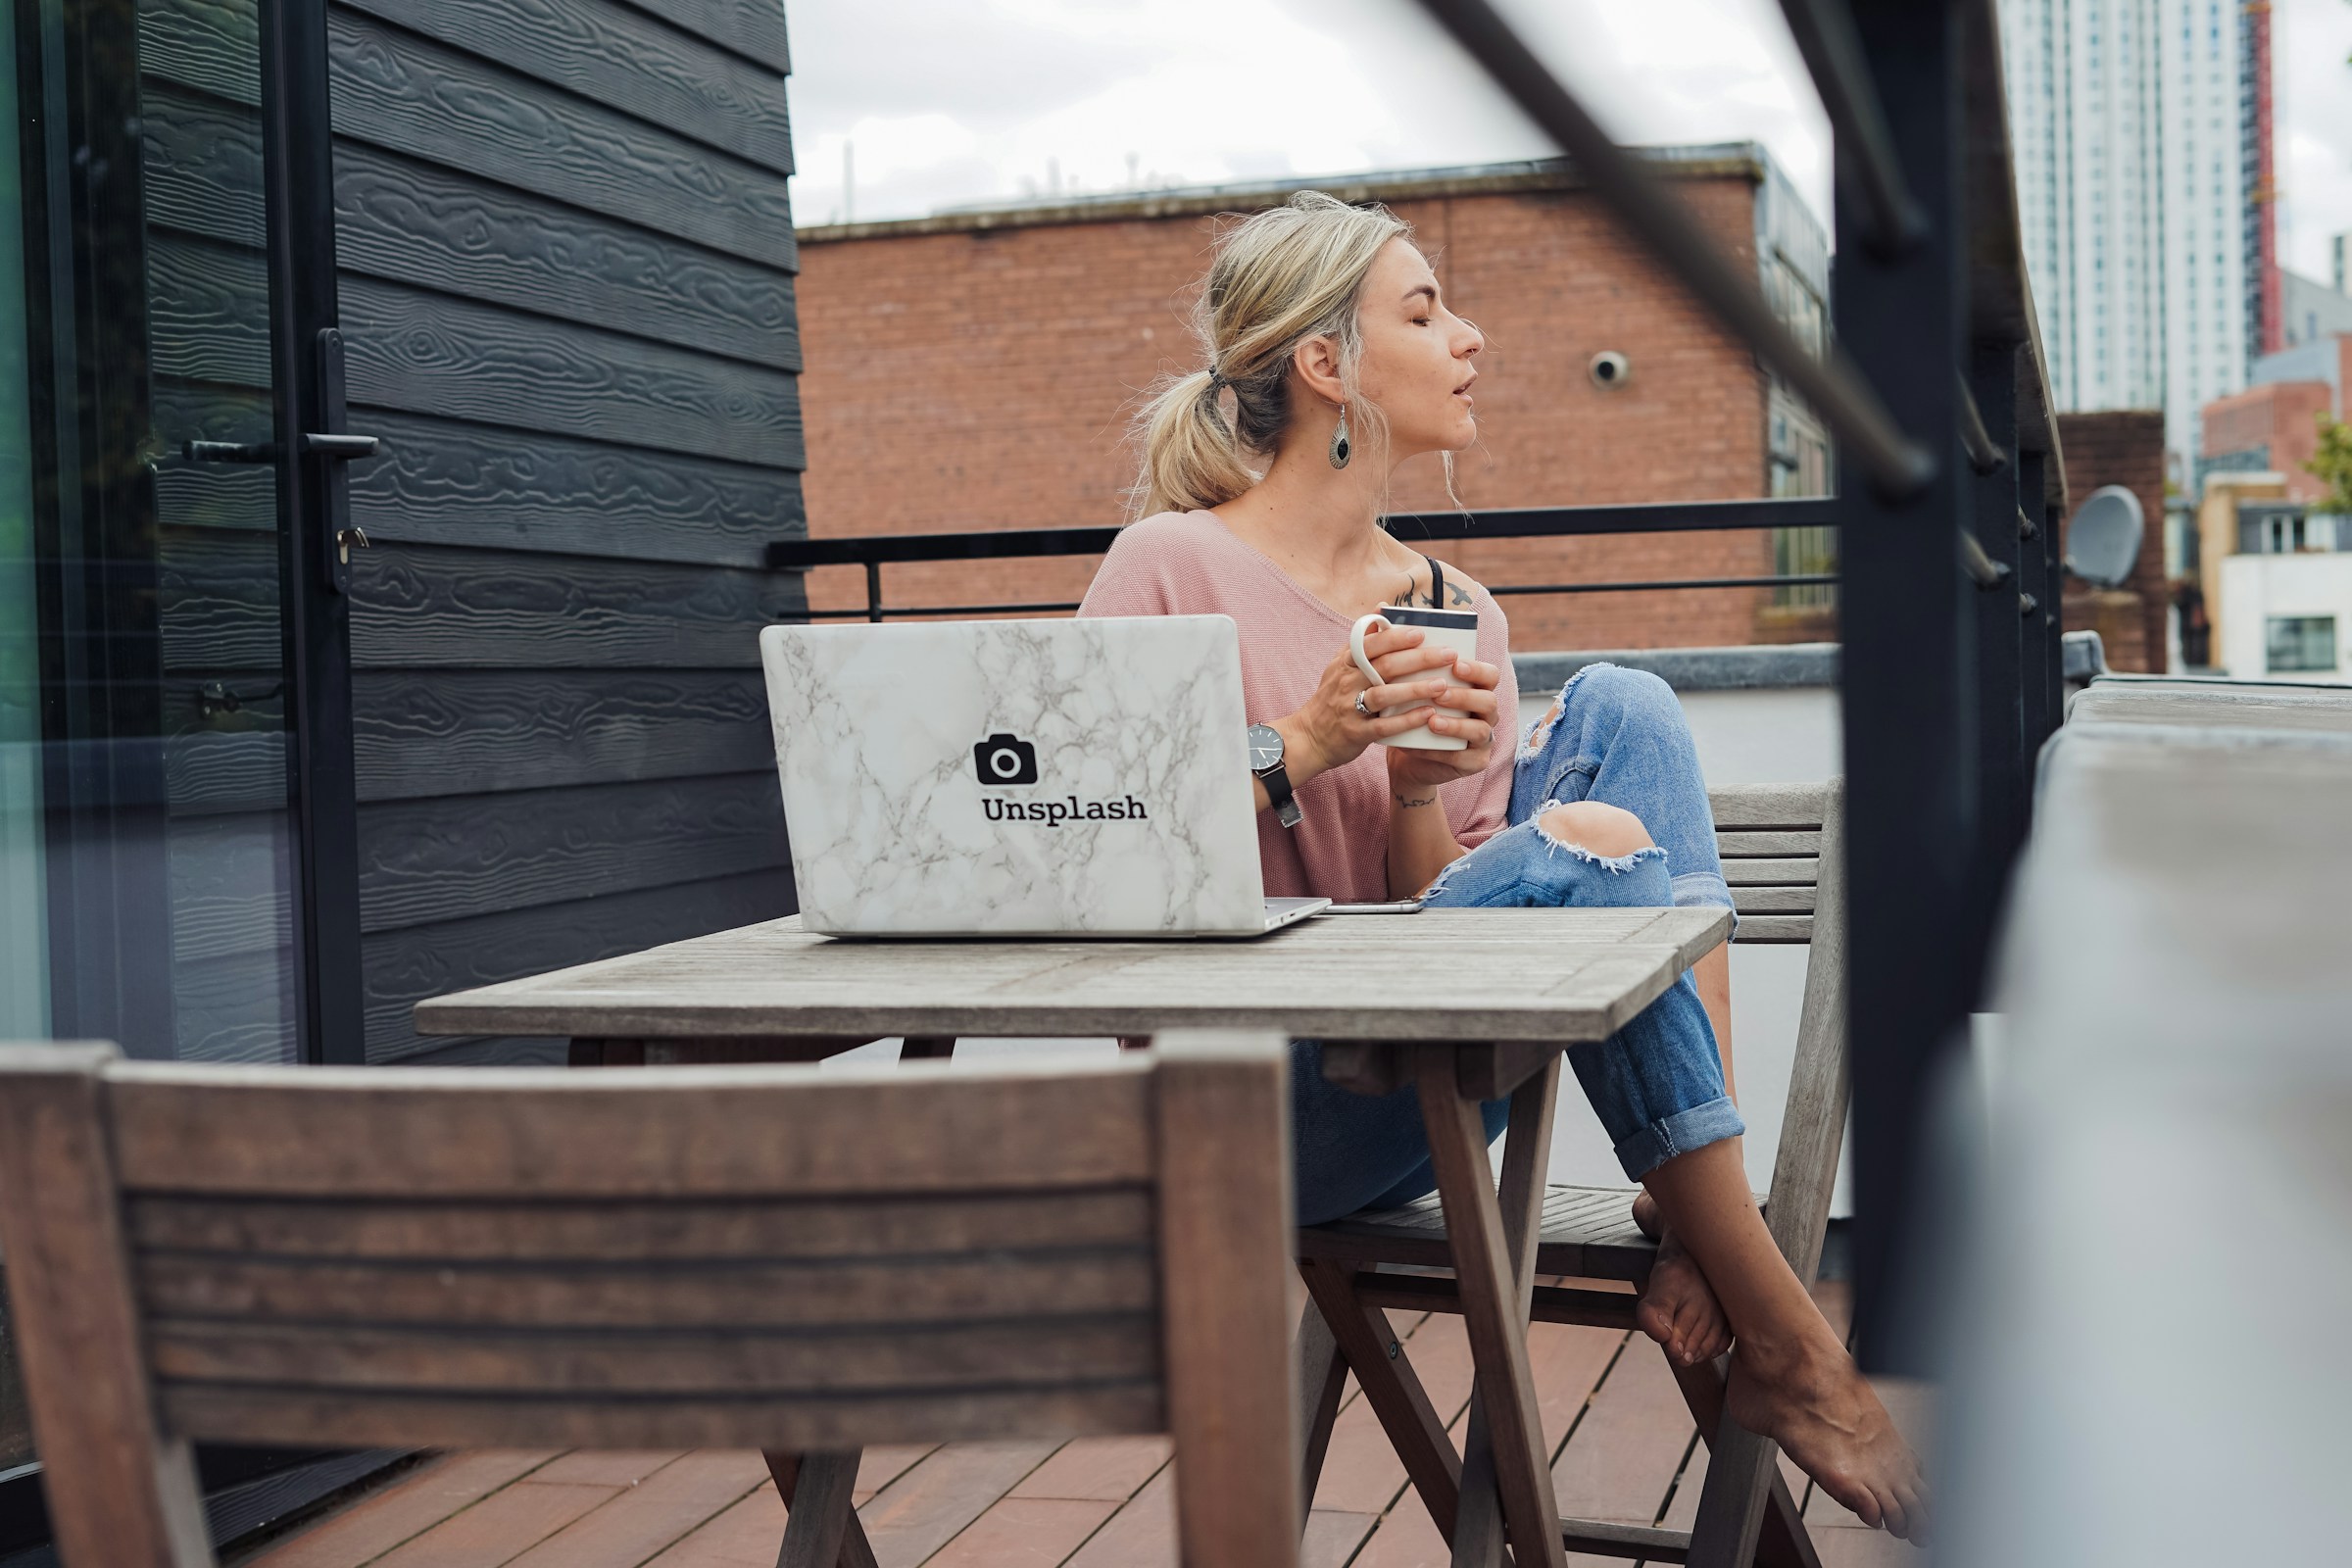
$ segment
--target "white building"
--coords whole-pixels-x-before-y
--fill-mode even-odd
[[[2163,407],[2169,446],[2181,453],[2196,452],[2196,413],[2206,402],[2243,387],[2248,347],[2241,59],[2239,0],[2000,0],[2005,65],[2026,253],[2058,407],[2066,412]]]
[[[2328,682],[2352,681],[2352,554],[2335,543],[2339,536],[2352,535],[2352,518],[2302,518],[2307,533],[2304,548],[2232,555],[2224,562],[2221,666],[2234,678]]]

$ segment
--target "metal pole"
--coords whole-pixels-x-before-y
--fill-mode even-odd
[[[881,569],[879,562],[870,561],[865,564],[865,574],[867,598],[867,619],[871,622],[880,623],[884,617],[881,606]]]
[[[2063,669],[2063,508],[2040,502],[2040,514],[2043,519],[2040,535],[2048,593],[2043,597],[2040,644],[2044,685],[2048,695],[2049,734],[2064,722],[2066,698]]]
[[[1874,1370],[1924,1370],[1924,1348],[1914,1341],[1896,1291],[1904,1276],[1926,1092],[1938,1054],[1961,1040],[1969,1008],[1969,862],[1975,843],[1976,706],[1973,632],[1979,591],[1963,577],[1954,538],[1971,520],[1971,481],[1960,457],[1957,368],[1963,348],[1967,259],[1963,234],[1961,10],[1949,0],[1867,0],[1856,7],[1856,26],[1874,88],[1890,115],[1890,139],[1928,225],[1923,242],[1895,260],[1871,254],[1862,213],[1841,196],[1837,205],[1838,270],[1834,304],[1837,332],[1902,428],[1937,435],[1938,477],[1923,491],[1896,501],[1863,483],[1856,455],[1845,447],[1840,542],[1844,755],[1848,784],[1850,1023],[1853,1054],[1857,1309],[1863,1363]]]
[[[2040,521],[2047,454],[2021,450],[2018,465],[2018,509],[2012,526],[2019,536],[2019,610],[2022,756],[2015,806],[2021,833],[2030,830],[2032,786],[2038,750],[2054,722],[2041,647],[2043,607],[2053,602],[2057,591],[2048,578]]]
[[[1423,5],[1533,120],[1573,157],[1579,171],[1620,219],[1720,321],[1802,394],[1838,435],[1862,479],[1892,496],[1917,494],[1935,479],[1948,417],[1927,448],[1904,433],[1924,427],[1902,423],[1873,390],[1873,384],[1834,346],[1822,360],[1808,352],[1763,299],[1755,274],[1736,269],[1682,203],[1614,142],[1534,56],[1485,0],[1422,0]]]
[[[1964,400],[1963,442],[1968,444],[1970,420],[1991,461],[1972,461],[1968,477],[1974,536],[2000,570],[2000,585],[1975,595],[1974,634],[1977,647],[1978,714],[1977,745],[1979,817],[1971,902],[1970,991],[1980,995],[1995,919],[2022,835],[2017,783],[2025,759],[2023,634],[2019,606],[2018,468],[2004,443],[2016,442],[2016,387],[2020,350],[2014,342],[1975,342],[1969,371],[1959,390]]]

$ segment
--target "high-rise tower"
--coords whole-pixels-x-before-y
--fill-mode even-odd
[[[2247,194],[2245,28],[2238,0],[2001,0],[2005,63],[2026,252],[2058,406],[2069,411],[2163,407],[2170,447],[2193,452],[2197,409],[2243,385],[2249,349]]]

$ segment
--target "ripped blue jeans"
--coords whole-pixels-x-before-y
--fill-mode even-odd
[[[1710,809],[1687,722],[1670,689],[1654,675],[1602,663],[1586,667],[1561,690],[1558,714],[1538,725],[1518,754],[1507,828],[1446,867],[1423,896],[1428,907],[1732,906],[1717,853]],[[1689,972],[1613,1037],[1570,1048],[1567,1057],[1629,1177],[1637,1181],[1669,1158],[1745,1130],[1727,1093],[1717,1042]],[[1434,1191],[1435,1181],[1415,1092],[1409,1087],[1382,1097],[1361,1096],[1325,1081],[1317,1043],[1298,1040],[1290,1057],[1298,1222],[1317,1224],[1362,1209],[1396,1207]],[[1539,820],[1549,806],[1590,800],[1619,807],[1641,818],[1654,844],[1623,858],[1605,858],[1548,835]],[[1503,1130],[1507,1101],[1483,1106],[1489,1141]]]

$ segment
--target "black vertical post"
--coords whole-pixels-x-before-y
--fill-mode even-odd
[[[2064,722],[2066,698],[2063,668],[2063,506],[2044,501],[2041,506],[2041,540],[2049,592],[2043,601],[2039,642],[2043,683],[2048,694],[2050,732]]]
[[[1997,586],[1980,587],[1973,597],[1978,694],[1977,761],[1978,831],[1970,907],[1972,929],[1969,948],[1977,960],[1970,984],[1971,997],[1982,992],[1984,968],[2008,873],[2024,833],[2017,788],[2025,753],[2023,634],[2019,606],[2021,549],[2016,520],[2019,494],[2015,407],[2018,350],[2014,342],[1979,340],[1971,345],[1968,384],[1999,462],[1988,470],[1974,469],[1969,476],[1971,528],[1987,558],[2002,570]]]
[[[1896,155],[1927,222],[1925,240],[1896,255],[1874,253],[1863,216],[1842,196],[1837,204],[1836,333],[1902,429],[1936,455],[1937,474],[1920,493],[1895,501],[1875,492],[1848,455],[1839,484],[1844,760],[1848,781],[1850,1028],[1852,1033],[1858,1330],[1866,1367],[1922,1370],[1920,1347],[1907,1339],[1891,1288],[1900,1280],[1926,1090],[1936,1055],[1960,1039],[1969,1007],[1968,865],[1974,844],[1976,716],[1972,642],[1975,589],[1963,585],[1958,535],[1970,518],[1970,480],[1958,438],[1966,270],[1961,218],[1961,8],[1950,0],[1860,0],[1853,12],[1873,84],[1888,115]]]
[[[2039,748],[2055,722],[2042,649],[2044,638],[2042,607],[2053,602],[2057,589],[2050,581],[2042,536],[2043,491],[2046,480],[2047,454],[2039,451],[2019,452],[2017,513],[2012,524],[2019,541],[2019,583],[2020,685],[2022,694],[2023,757],[2018,791],[2018,821],[2029,831],[2033,771]]]
[[[878,562],[869,561],[865,564],[865,574],[868,622],[880,623],[884,618],[881,602],[882,585],[881,580],[881,567]]]
[[[336,588],[335,489],[344,482],[340,459],[306,449],[305,433],[341,431],[340,388],[330,383],[320,343],[338,321],[325,4],[321,0],[260,0],[264,175],[267,208],[281,579],[289,714],[289,788],[294,816],[303,1052],[311,1062],[359,1062],[365,1059],[348,596]]]

